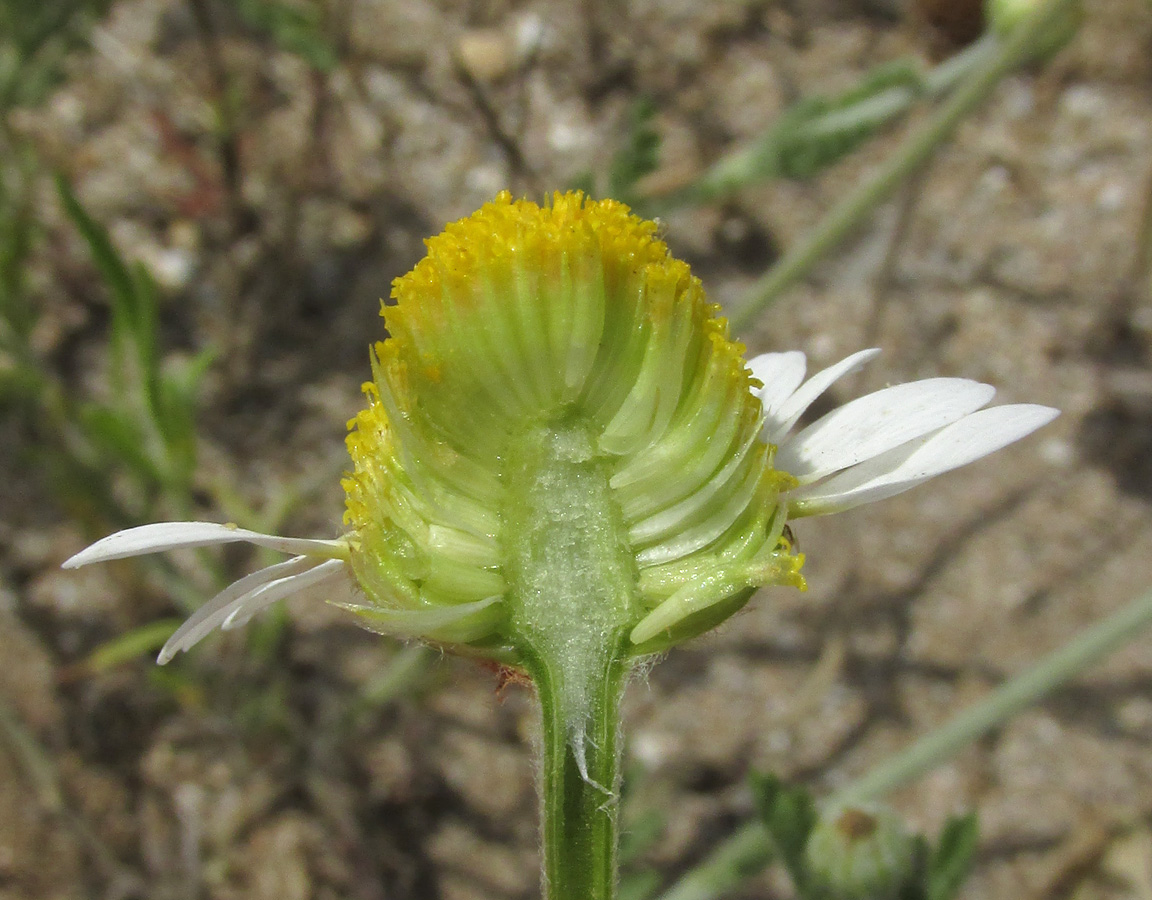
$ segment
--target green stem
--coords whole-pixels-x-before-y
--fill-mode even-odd
[[[1050,0],[1033,11],[1005,40],[994,45],[992,50],[925,125],[911,137],[897,153],[885,161],[875,176],[841,201],[800,244],[794,247],[749,290],[747,298],[730,316],[733,331],[741,331],[789,287],[806,274],[813,265],[833,249],[913,172],[933,154],[972,110],[987,98],[1002,78],[1028,59],[1038,36],[1061,16],[1069,13],[1078,0]]]
[[[530,666],[542,708],[542,765],[541,782],[542,804],[543,875],[547,900],[612,900],[616,897],[617,881],[619,770],[619,707],[628,668],[621,660],[610,660],[596,681],[585,734],[574,734],[567,710],[572,706],[564,693],[564,679],[548,666]]]
[[[994,48],[995,39],[987,37],[946,60],[927,73],[918,85],[899,85],[880,91],[845,108],[834,109],[800,126],[792,136],[798,143],[818,141],[863,130],[872,132],[891,122],[923,100],[937,98],[952,89],[954,85],[985,60]],[[668,196],[651,198],[651,205],[660,212],[684,205],[717,201],[756,181],[781,176],[778,161],[772,151],[779,136],[775,125],[750,145],[725,155],[707,170],[698,180]]]
[[[858,802],[873,799],[922,775],[1024,708],[1047,694],[1083,669],[1134,638],[1140,629],[1152,623],[1152,590],[1119,611],[1099,622],[1019,675],[1002,684],[987,697],[840,791],[833,797],[836,803]]]
[[[638,618],[634,571],[620,509],[613,498],[607,466],[597,451],[585,422],[563,421],[546,428],[533,427],[515,442],[505,462],[509,485],[503,535],[511,557],[505,572],[509,582],[510,625],[520,660],[538,689],[543,721],[541,780],[545,896],[550,900],[615,900],[617,884],[617,811],[619,791],[619,708],[628,670],[627,635]]]
[[[1130,641],[1152,623],[1152,591],[1147,592],[1013,678],[939,728],[833,795],[829,802],[837,804],[872,800],[919,777],[1117,648]],[[660,900],[715,900],[773,859],[766,830],[759,822],[748,823],[720,845],[706,861],[682,877]]]

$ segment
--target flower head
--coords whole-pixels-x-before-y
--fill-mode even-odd
[[[865,810],[848,807],[822,811],[806,842],[804,852],[805,896],[817,900],[895,900],[910,895],[908,889],[916,875],[917,845],[898,817],[886,808]]]
[[[375,347],[365,409],[350,423],[345,534],[339,541],[297,541],[201,523],[165,523],[112,535],[67,562],[72,565],[180,546],[246,540],[297,555],[233,584],[192,617],[161,653],[161,662],[219,626],[237,625],[268,604],[305,586],[321,585],[372,628],[523,664],[558,651],[588,656],[596,645],[629,656],[651,653],[710,628],[740,608],[757,588],[773,583],[803,587],[801,556],[793,552],[784,527],[790,517],[828,513],[892,495],[1022,437],[1056,415],[1048,408],[1022,405],[983,409],[994,389],[964,379],[933,379],[891,387],[850,403],[797,431],[797,423],[810,404],[837,379],[876,354],[865,350],[805,381],[803,353],[766,354],[749,362],[686,264],[671,257],[654,226],[612,201],[592,202],[577,194],[557,194],[548,207],[504,195],[427,242],[428,256],[392,286],[394,303],[381,309],[390,336]]]

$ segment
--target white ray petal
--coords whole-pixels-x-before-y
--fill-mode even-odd
[[[794,392],[772,415],[769,425],[765,430],[765,439],[771,443],[778,443],[790,430],[803,413],[833,384],[841,378],[859,369],[868,361],[880,353],[878,348],[859,351],[815,374]]]
[[[317,566],[316,560],[305,556],[297,556],[292,559],[269,566],[236,581],[204,604],[183,623],[164,645],[158,656],[158,663],[162,665],[169,661],[177,652],[188,649],[212,631],[251,593],[273,583],[293,578]]]
[[[63,563],[63,568],[75,568],[97,562],[106,561],[180,548],[205,546],[242,541],[288,553],[331,558],[346,558],[347,544],[339,540],[320,540],[289,538],[250,531],[233,525],[202,522],[164,522],[135,527],[112,534],[98,541]]]
[[[800,386],[806,371],[806,355],[798,350],[789,352],[763,354],[750,359],[747,364],[752,373],[764,386],[755,392],[768,413],[777,408]]]
[[[791,474],[804,484],[872,458],[952,423],[986,404],[996,392],[991,386],[960,378],[934,378],[893,386],[857,399],[829,413],[782,443],[776,456],[775,467]]]
[[[934,477],[973,462],[1026,436],[1056,418],[1060,412],[1052,408],[1031,404],[1014,404],[977,411],[930,435],[890,451],[821,482],[799,489],[789,496],[789,509],[795,515],[818,515],[841,511],[898,494]]]
[[[349,567],[341,560],[328,560],[298,575],[269,584],[252,592],[233,608],[221,624],[221,630],[231,630],[244,626],[258,613],[268,607],[306,588],[315,588],[327,582],[350,582],[351,578]]]

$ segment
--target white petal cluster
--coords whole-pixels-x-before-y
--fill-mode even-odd
[[[348,546],[344,541],[297,539],[259,533],[229,525],[201,522],[165,522],[132,528],[107,536],[63,563],[63,568],[77,568],[85,565],[174,549],[208,546],[241,541],[295,555],[289,560],[269,566],[236,581],[198,609],[169,639],[159,653],[158,662],[163,665],[181,651],[189,649],[218,627],[227,630],[244,625],[256,614],[271,605],[305,589],[318,586],[345,597],[355,589],[355,582],[347,562]]]
[[[789,518],[833,513],[899,494],[929,479],[976,460],[1022,438],[1059,415],[1054,408],[1031,404],[1013,404],[984,409],[996,391],[988,385],[962,378],[935,378],[890,386],[847,403],[796,432],[792,429],[811,404],[841,377],[855,371],[880,352],[872,349],[858,352],[804,380],[807,358],[800,352],[769,353],[753,358],[748,366],[763,386],[757,392],[765,408],[764,440],[776,446],[775,467],[792,475],[800,484],[785,495]]]

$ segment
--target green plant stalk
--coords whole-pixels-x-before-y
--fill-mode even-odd
[[[986,698],[837,793],[833,802],[851,803],[869,800],[886,793],[930,770],[1010,717],[1047,694],[1087,667],[1130,641],[1145,627],[1152,623],[1152,590],[1117,612],[1099,622],[1019,675],[998,687]]]
[[[836,246],[949,138],[966,116],[990,95],[1002,78],[1027,60],[1038,36],[1062,15],[1070,11],[1078,0],[1050,0],[1034,11],[977,66],[925,125],[909,138],[898,152],[884,162],[877,174],[836,205],[806,238],[793,248],[767,273],[756,282],[730,317],[733,329],[739,331],[752,323],[756,317]]]
[[[920,85],[895,86],[879,92],[846,108],[829,111],[797,129],[795,139],[815,141],[860,129],[876,130],[891,122],[924,99],[935,99],[947,93],[962,79],[985,62],[996,46],[995,38],[986,37],[944,61],[924,75]],[[652,202],[664,210],[687,204],[717,201],[755,181],[780,176],[773,165],[767,162],[764,150],[776,136],[774,127],[750,146],[731,153],[716,162],[697,180],[682,190],[663,199],[653,198]]]
[[[509,549],[510,629],[520,659],[537,688],[542,714],[541,777],[544,888],[547,900],[615,900],[617,888],[620,699],[632,664],[627,652],[627,635],[636,618],[635,573],[624,524],[609,484],[609,473],[585,423],[574,421],[530,430],[514,446],[507,459],[509,492],[503,519],[505,542]]]
[[[1149,591],[1014,677],[934,731],[835,793],[828,801],[834,804],[868,802],[916,779],[1116,649],[1131,641],[1144,629],[1152,625],[1152,591]],[[759,823],[749,823],[732,835],[702,864],[683,876],[660,900],[715,900],[767,864],[773,857],[766,829]]]
[[[542,673],[533,673],[542,711],[541,774],[542,808],[541,830],[544,850],[543,873],[548,900],[612,900],[617,893],[619,742],[620,703],[629,668],[625,662],[611,658],[599,675],[595,700],[582,750],[584,759],[579,760],[571,736],[562,679],[554,679]]]

